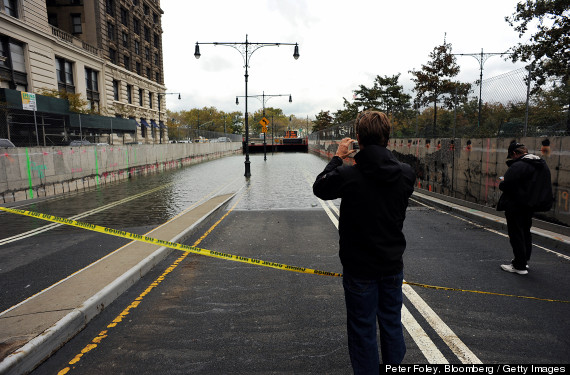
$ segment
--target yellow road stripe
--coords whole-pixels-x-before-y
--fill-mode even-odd
[[[191,252],[185,252],[142,292],[135,300],[107,325],[106,329],[102,331],[71,360],[67,364],[73,365],[80,361],[83,355],[96,348],[108,335],[108,330],[115,327],[129,314],[131,309],[137,308],[140,304],[145,296],[148,294],[164,280],[168,274],[172,272]],[[232,212],[243,196],[243,194],[231,208],[198,239],[193,245],[196,246],[212,232],[214,228]],[[68,366],[58,372],[58,375],[66,375],[72,368]]]

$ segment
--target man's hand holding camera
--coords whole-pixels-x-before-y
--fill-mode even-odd
[[[358,148],[358,144],[356,140],[346,137],[341,140],[338,147],[337,151],[335,155],[341,158],[341,159],[345,159],[347,157],[351,156],[351,154],[355,153]]]

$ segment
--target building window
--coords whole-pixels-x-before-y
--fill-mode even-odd
[[[159,48],[159,38],[158,34],[155,33],[154,36],[154,46],[155,48]]]
[[[153,93],[151,92],[148,93],[149,108],[153,109]]]
[[[143,89],[138,88],[140,89],[138,90],[139,94],[139,106],[143,107],[144,106],[144,102],[143,93],[144,93]]]
[[[140,55],[140,42],[136,40],[135,41],[135,53],[138,55]]]
[[[139,19],[135,18],[133,18],[133,24],[134,32],[138,35],[140,35],[140,23]]]
[[[48,23],[53,26],[56,27],[58,27],[58,17],[56,13],[48,13]]]
[[[109,15],[114,16],[114,0],[106,0],[106,11]]]
[[[139,0],[133,0],[133,5],[138,6],[139,4]]]
[[[18,18],[17,0],[4,0],[4,7],[6,14],[13,17]]]
[[[148,78],[148,79],[152,79],[151,70],[148,66],[146,69],[146,74]]]
[[[160,76],[159,72],[155,72],[155,81],[158,83],[160,83]]]
[[[99,112],[99,102],[98,79],[98,72],[92,69],[85,67],[86,91],[86,95],[88,103],[90,109],[94,111]]]
[[[73,13],[75,14],[71,14],[72,32],[74,34],[81,34],[82,32],[81,14],[79,14]]]
[[[155,53],[154,56],[154,63],[155,65],[159,65],[159,57],[158,53]]]
[[[132,85],[127,84],[127,102],[130,104],[132,104]]]
[[[149,28],[145,26],[144,29],[144,36],[146,41],[150,43],[151,41],[150,37],[151,38],[150,34],[151,36],[150,30]]]
[[[109,40],[114,41],[116,40],[115,33],[115,27],[113,23],[109,22],[107,22],[107,32]]]
[[[115,101],[119,101],[119,91],[120,85],[119,81],[115,80],[113,80],[113,98]]]
[[[58,81],[58,86],[59,90],[71,93],[75,93],[75,90],[73,76],[73,62],[70,61],[63,58],[56,58],[57,77]]]
[[[0,35],[0,63],[0,87],[14,89],[21,91],[27,91],[27,87],[28,81],[24,53],[24,46],[23,44],[8,37]]]
[[[146,15],[148,15],[150,10],[147,4],[144,4],[143,6],[145,16]]]
[[[128,11],[124,8],[121,7],[120,11],[121,21],[122,24],[128,27]]]
[[[139,75],[141,75],[141,64],[140,62],[136,62],[136,73]]]
[[[113,64],[117,64],[117,54],[115,49],[111,48],[109,48],[109,59]]]
[[[148,62],[149,61],[151,60],[150,53],[150,49],[149,47],[145,47],[145,58]]]
[[[156,25],[158,22],[158,15],[155,13],[153,13],[153,21]]]
[[[126,32],[122,32],[122,41],[123,47],[129,48],[127,47],[129,47],[128,35]]]
[[[126,69],[130,70],[130,57],[128,55],[124,55],[123,58],[123,62],[124,66]]]

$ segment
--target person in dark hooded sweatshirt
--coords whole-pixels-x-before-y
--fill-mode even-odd
[[[530,154],[524,144],[513,141],[508,148],[507,164],[508,168],[504,176],[499,184],[499,188],[503,193],[500,198],[497,207],[498,212],[504,210],[507,223],[507,228],[510,242],[514,256],[510,264],[504,264],[500,267],[505,271],[522,275],[528,274],[528,262],[531,256],[532,244],[531,234],[532,218],[534,212],[547,211],[552,207],[553,199],[550,170],[545,161],[536,155]]]
[[[402,230],[409,198],[414,190],[415,174],[410,165],[399,162],[387,148],[390,131],[390,121],[384,113],[375,111],[365,111],[356,116],[355,129],[360,150],[354,157],[355,165],[343,165],[343,160],[353,152],[349,146],[356,140],[345,138],[340,142],[336,154],[317,178],[313,186],[314,195],[324,200],[342,198],[340,209],[339,228],[340,259],[343,267],[343,283],[347,313],[348,348],[352,366],[355,374],[377,374],[379,370],[379,359],[376,320],[379,325],[382,362],[386,364],[400,364],[406,352],[401,321],[403,269],[403,254],[407,243]]]

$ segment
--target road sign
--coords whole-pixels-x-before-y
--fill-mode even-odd
[[[269,120],[267,118],[263,117],[259,122],[259,124],[265,127],[269,124]]]
[[[267,126],[266,125],[262,125],[262,133],[267,133]]]

